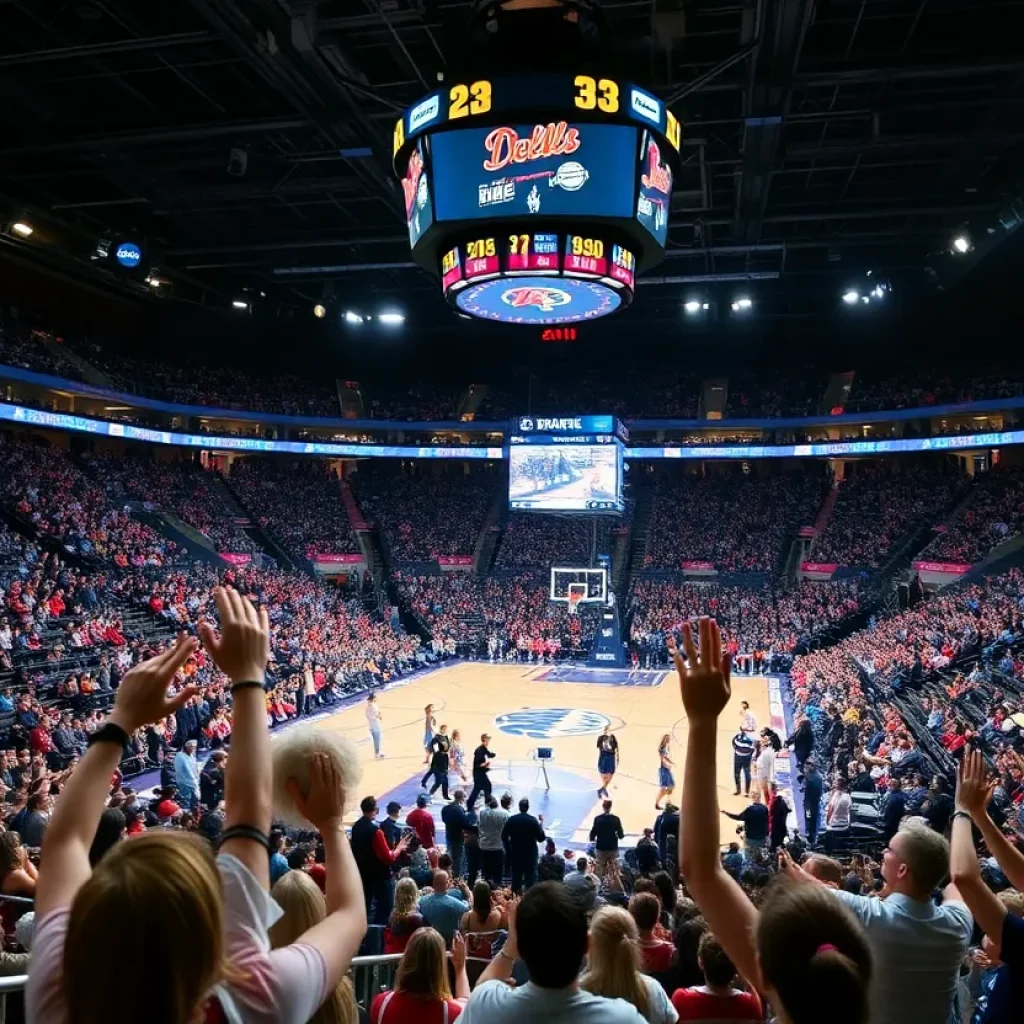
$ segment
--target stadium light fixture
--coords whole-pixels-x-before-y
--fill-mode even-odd
[[[752,307],[752,301],[749,297],[743,296],[732,302],[731,307],[734,312],[749,311]]]
[[[708,304],[703,304],[697,300],[689,300],[684,304],[684,308],[687,313],[693,315],[701,311],[702,307],[706,309]]]
[[[383,312],[378,315],[378,320],[382,323],[389,326],[396,326],[405,323],[405,315],[395,312]]]
[[[249,306],[248,300],[240,299],[236,299],[232,301],[232,307],[239,310],[248,310]]]
[[[325,305],[321,303],[318,303],[313,306],[313,314],[318,319],[323,319],[326,315],[327,310]]]
[[[11,226],[11,230],[15,233],[23,238],[29,238],[34,232],[34,228],[28,223],[21,221],[16,221]]]
[[[860,296],[856,290],[850,289],[841,296],[844,303],[851,305],[857,302]]]
[[[356,313],[350,310],[346,310],[343,316],[345,322],[352,325],[361,325],[363,322],[363,317]]]
[[[962,233],[954,237],[952,241],[951,247],[954,252],[958,254],[965,254],[970,250],[971,246],[969,237],[966,234]]]

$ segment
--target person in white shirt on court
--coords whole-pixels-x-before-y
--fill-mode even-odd
[[[384,757],[381,751],[381,728],[382,714],[375,695],[372,691],[368,696],[365,706],[365,711],[369,729],[374,747],[375,756],[380,758]]]
[[[746,701],[742,701],[740,715],[740,730],[755,734],[757,727],[756,717],[750,709],[750,704]]]

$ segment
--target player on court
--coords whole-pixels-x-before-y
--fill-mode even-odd
[[[434,779],[434,786],[429,790],[431,797],[440,787],[445,801],[449,801],[448,781],[449,765],[449,754],[451,746],[451,741],[447,734],[447,725],[441,724],[439,732],[432,737],[431,747],[432,751],[430,767],[428,771],[421,780],[421,788],[425,789],[432,775]]]
[[[598,791],[598,796],[609,797],[608,786],[612,779],[617,767],[619,756],[619,749],[616,737],[610,734],[610,726],[606,725],[602,733],[597,740],[597,747],[599,752],[598,771],[601,776],[602,784]]]
[[[374,693],[372,691],[368,696],[365,708],[366,717],[374,748],[375,755],[378,759],[385,757],[381,751],[381,730],[382,714]]]
[[[671,738],[670,734],[665,734],[660,743],[658,752],[660,760],[659,773],[659,792],[656,798],[655,809],[662,810],[661,802],[663,798],[671,795],[675,786],[674,776],[672,771],[673,763],[670,756],[670,746]]]
[[[453,769],[464,783],[468,780],[465,772],[464,761],[464,751],[462,745],[460,732],[458,729],[454,729],[451,736],[451,749],[450,756]]]
[[[424,710],[425,711],[424,736],[423,745],[425,752],[424,764],[429,763],[432,756],[432,743],[434,735],[434,728],[436,724],[436,720],[433,714],[433,704],[427,704]]]

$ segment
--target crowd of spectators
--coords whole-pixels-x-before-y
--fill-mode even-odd
[[[1006,367],[963,372],[928,370],[919,366],[902,373],[892,373],[885,366],[857,372],[845,409],[846,412],[864,412],[955,404],[1016,397],[1024,391],[1024,377],[1019,370],[1007,371]]]
[[[487,467],[467,472],[461,467],[438,466],[419,462],[409,466],[360,469],[352,483],[364,519],[379,530],[394,563],[428,561],[443,557],[472,556],[486,515],[498,490],[504,486],[503,475]]]
[[[681,569],[686,561],[706,562],[723,572],[774,572],[787,544],[801,526],[812,525],[827,491],[826,477],[811,472],[773,475],[730,473],[697,476],[671,467],[658,473],[650,516],[644,565],[649,569]]]
[[[341,483],[330,466],[318,460],[301,460],[293,463],[277,460],[249,457],[232,465],[230,483],[245,507],[262,527],[291,554],[306,558],[313,553],[354,553],[360,550],[342,499]]]
[[[120,567],[146,565],[159,566],[187,560],[187,553],[140,522],[110,500],[101,485],[89,479],[75,463],[67,450],[33,441],[0,438],[0,498],[11,511],[29,522],[40,537],[57,541],[70,551],[87,558],[108,561]]]
[[[594,523],[582,518],[567,518],[527,513],[511,513],[508,518],[503,530],[495,562],[499,569],[538,569],[558,565],[569,566],[589,564],[593,537]],[[598,528],[606,528],[599,523]]]
[[[815,541],[811,555],[813,562],[878,569],[900,545],[926,527],[937,525],[968,482],[956,460],[938,459],[909,464],[902,462],[879,461],[854,464],[840,485],[837,500],[823,532]]]
[[[982,560],[993,548],[1016,535],[1024,524],[1024,471],[1015,467],[1003,467],[998,465],[978,479],[967,502],[960,509],[922,553],[922,559],[969,564]]]
[[[234,521],[231,505],[216,474],[205,469],[196,461],[147,458],[147,453],[130,455],[92,454],[82,457],[86,464],[104,485],[112,501],[122,503],[126,500],[140,501],[174,513],[186,523],[207,536],[219,552],[250,553],[257,550],[257,546]]]

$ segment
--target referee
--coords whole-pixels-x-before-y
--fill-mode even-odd
[[[473,776],[473,787],[467,802],[470,810],[474,809],[478,794],[483,793],[485,800],[491,796],[492,790],[489,774],[491,763],[496,755],[487,748],[491,736],[485,733],[481,737],[481,743],[474,751],[472,772]]]

